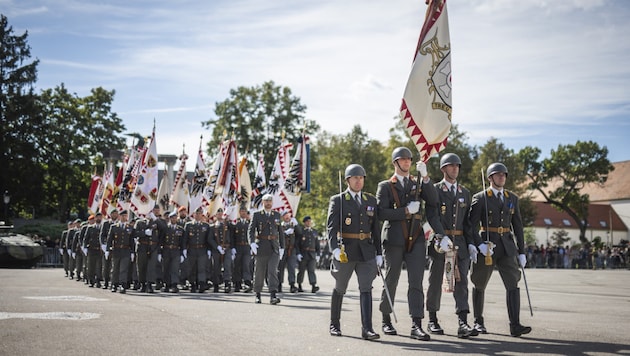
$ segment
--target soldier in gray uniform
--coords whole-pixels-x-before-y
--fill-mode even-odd
[[[243,282],[246,287],[244,292],[248,293],[252,291],[253,286],[252,283],[251,251],[247,233],[248,228],[250,221],[249,221],[247,208],[242,206],[239,210],[239,219],[231,226],[235,244],[234,248],[236,252],[234,263],[233,280],[235,288],[235,292],[241,292]]]
[[[180,264],[179,280],[183,290],[188,290],[190,286],[191,282],[189,282],[190,268],[188,260],[184,259]],[[180,206],[177,210],[178,217],[177,224],[184,228],[186,223],[187,223],[193,220],[188,216],[188,209],[184,206]]]
[[[334,257],[331,267],[331,273],[335,280],[335,286],[332,293],[331,302],[331,319],[329,331],[332,336],[341,336],[340,317],[343,298],[353,273],[356,273],[360,294],[360,303],[362,330],[361,334],[363,339],[374,340],[381,337],[372,328],[372,284],[383,261],[382,256],[380,226],[378,219],[377,202],[374,196],[362,191],[366,174],[364,168],[357,164],[351,164],[345,170],[345,178],[348,188],[343,192],[330,198],[327,219],[327,231],[329,243]]]
[[[73,226],[73,222],[69,221],[67,224],[67,229],[62,232],[60,242],[60,253],[62,257],[63,266],[65,273],[65,277],[69,277],[71,272],[69,265],[69,259],[72,257],[68,254],[69,248],[69,243],[68,239],[69,233]]]
[[[114,224],[118,222],[119,213],[118,210],[114,210],[109,213],[111,218],[103,222],[100,232],[100,241],[102,253],[102,270],[101,274],[104,280],[103,289],[108,289],[111,278],[112,270],[112,260],[111,256],[107,255],[106,258],[107,245],[107,241],[109,230],[112,224]]]
[[[164,239],[164,235],[166,230],[166,222],[160,218],[160,209],[159,205],[155,205],[151,213],[145,218],[138,219],[134,226],[134,239],[137,239],[137,250],[136,248],[137,259],[136,264],[139,284],[141,285],[140,292],[154,293],[153,285],[156,281],[156,274],[158,262],[159,246],[160,241]]]
[[[279,261],[278,272],[278,277],[279,283],[278,292],[282,293],[282,284],[284,280],[284,271],[286,270],[291,293],[296,293],[299,289],[295,286],[296,278],[296,270],[298,266],[296,243],[297,239],[301,238],[301,229],[296,219],[291,214],[288,210],[281,213],[282,219],[282,225],[284,233],[284,239],[285,253]]]
[[[215,216],[216,221],[212,226],[212,232],[214,244],[212,256],[213,263],[212,274],[213,292],[218,293],[221,280],[224,282],[224,293],[230,293],[232,288],[232,272],[233,258],[236,252],[232,253],[232,248],[234,245],[234,240],[232,235],[232,231],[225,219],[223,209],[219,208]]]
[[[72,251],[73,255],[76,274],[76,281],[85,280],[85,261],[86,257],[87,257],[82,249],[83,244],[83,240],[89,223],[94,220],[94,216],[90,214],[88,221],[82,222],[79,228],[75,233],[72,242]]]
[[[183,245],[184,228],[177,223],[178,217],[175,211],[169,214],[169,221],[164,236],[159,245],[160,252],[158,256],[158,260],[161,260],[163,265],[163,273],[165,284],[162,291],[165,292],[177,293],[179,290],[177,286],[179,282],[179,267],[183,259],[181,252]]]
[[[315,272],[317,262],[319,262],[320,245],[319,240],[319,233],[311,227],[312,221],[310,216],[304,216],[303,221],[304,227],[303,227],[301,236],[296,240],[297,252],[297,258],[299,262],[299,271],[297,277],[298,287],[301,291],[305,272],[307,272],[312,294],[316,293],[319,289]]]
[[[89,281],[89,287],[94,287],[101,288],[102,272],[102,254],[100,240],[100,232],[102,221],[102,213],[98,212],[95,215],[94,224],[90,225],[87,230],[84,238],[83,247],[87,253],[87,278]]]
[[[281,218],[280,213],[271,210],[273,203],[273,196],[269,194],[265,194],[262,199],[263,205],[263,209],[254,213],[248,229],[248,234],[251,250],[255,257],[254,291],[256,294],[255,303],[261,303],[261,294],[266,276],[270,294],[270,303],[274,305],[281,302],[277,295],[279,283],[277,274],[279,261],[284,253],[284,233],[281,223]]]
[[[480,228],[480,234],[474,234],[475,242],[479,250],[483,255],[492,257],[492,263],[488,266],[483,259],[473,264],[470,280],[473,284],[473,293],[472,298],[475,321],[474,328],[481,333],[487,333],[484,323],[483,316],[484,297],[485,289],[494,269],[498,270],[505,286],[507,306],[510,325],[510,335],[517,337],[531,332],[531,327],[520,325],[520,290],[517,285],[521,278],[519,267],[525,268],[526,262],[523,227],[519,207],[518,196],[504,188],[508,173],[507,167],[501,163],[492,163],[487,169],[486,176],[491,185],[487,190],[479,192],[473,196],[470,213],[470,223],[473,228]]]
[[[203,221],[203,209],[200,207],[195,211],[194,220],[187,223],[184,228],[183,249],[182,253],[184,257],[189,260],[188,262],[191,269],[190,273],[191,289],[191,293],[203,293],[206,289],[206,283],[207,279],[206,270],[206,266],[211,256],[210,249],[215,248],[210,225]]]
[[[395,301],[396,290],[404,261],[408,277],[408,288],[407,295],[409,311],[412,321],[411,338],[427,341],[431,338],[421,327],[421,322],[424,316],[424,304],[423,279],[426,262],[426,247],[422,225],[424,220],[421,209],[421,199],[425,201],[427,209],[436,208],[438,203],[437,192],[428,176],[425,163],[421,161],[417,162],[416,169],[421,177],[421,181],[410,175],[412,160],[411,151],[405,147],[398,147],[392,151],[392,161],[395,171],[393,177],[378,184],[377,193],[379,219],[384,220],[383,227],[383,247],[385,259],[385,281],[393,302]],[[397,332],[391,323],[390,313],[392,312],[386,291],[383,289],[379,308],[383,316],[382,327],[384,334],[396,336]],[[432,227],[440,224],[438,217],[434,214],[433,218],[427,216]]]
[[[80,233],[80,228],[81,220],[77,219],[72,222],[72,227],[68,230],[67,239],[67,250],[66,252],[68,256],[68,266],[70,273],[69,279],[74,279],[74,273],[76,266],[75,260],[76,256],[75,248],[74,246],[75,236]],[[78,242],[78,236],[77,239]]]
[[[435,185],[438,194],[439,202],[438,212],[431,208],[427,213],[439,214],[441,224],[434,227],[435,237],[432,245],[427,248],[432,260],[430,268],[429,281],[427,292],[426,308],[429,313],[428,331],[435,334],[443,334],[444,332],[438,322],[437,313],[440,309],[440,304],[445,264],[445,253],[454,248],[457,255],[455,264],[459,272],[460,280],[455,279],[453,295],[455,302],[455,307],[459,322],[457,334],[460,339],[478,335],[478,331],[468,325],[466,316],[469,312],[468,293],[468,275],[471,259],[476,259],[477,253],[471,229],[469,229],[468,214],[471,203],[471,192],[456,181],[461,167],[461,160],[456,154],[446,153],[440,160],[440,168],[443,174],[443,179]]]
[[[105,256],[107,259],[111,252],[113,270],[112,275],[111,292],[119,291],[123,295],[129,287],[128,279],[128,275],[131,262],[135,257],[133,250],[133,227],[128,222],[128,215],[125,209],[120,214],[120,221],[111,225],[108,234]]]

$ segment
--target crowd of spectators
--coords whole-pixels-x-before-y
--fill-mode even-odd
[[[553,246],[549,245],[545,246],[541,244],[540,246],[533,245],[528,247],[528,262],[527,267],[533,268],[598,269],[605,269],[630,268],[630,250],[628,245],[622,246],[604,246],[600,248],[576,245],[571,247]]]

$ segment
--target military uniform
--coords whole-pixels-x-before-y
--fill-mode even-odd
[[[93,224],[88,227],[85,235],[83,247],[87,250],[87,278],[91,287],[95,286],[99,288],[101,287],[102,273],[102,255],[100,239],[101,222]]]
[[[124,294],[129,287],[128,279],[129,271],[131,264],[131,255],[133,252],[133,228],[130,223],[120,221],[111,225],[109,230],[106,248],[106,254],[111,253],[113,267],[111,289],[113,293],[120,287],[119,292]]]
[[[71,224],[68,224],[68,229],[64,230],[61,235],[60,242],[60,253],[62,257],[62,261],[65,274],[66,277],[69,277],[71,272],[69,266],[69,259],[68,248],[69,245],[68,242],[69,231],[71,230]]]
[[[112,272],[112,257],[108,254],[106,257],[108,234],[111,226],[118,222],[117,215],[115,220],[112,218],[103,222],[100,232],[100,242],[102,254],[102,270],[101,274],[104,281],[103,288],[108,289],[111,278]]]
[[[225,293],[230,293],[232,287],[231,283],[232,279],[232,267],[233,263],[232,254],[232,249],[234,245],[234,241],[231,230],[226,222],[224,220],[215,222],[212,226],[212,232],[214,244],[212,252],[213,267],[212,270],[212,281],[215,293],[219,291],[219,286],[222,280],[224,283]],[[221,251],[219,251],[219,247],[221,247]]]
[[[86,257],[82,251],[83,241],[88,225],[87,223],[83,223],[79,230],[75,231],[74,237],[73,237],[71,250],[74,258],[74,265],[76,273],[76,281],[80,281],[85,278],[85,272],[84,274],[85,264],[84,257]]]
[[[307,272],[310,285],[311,285],[311,292],[314,293],[318,291],[317,280],[316,273],[315,275],[316,264],[319,258],[320,249],[319,234],[314,228],[305,226],[302,230],[302,233],[296,242],[298,253],[301,258],[299,265],[299,271],[297,276],[297,280],[300,290],[304,279],[305,272]]]
[[[180,264],[179,273],[179,280],[184,290],[189,288],[189,286],[187,283],[189,280],[190,271],[190,267],[188,259],[184,259]],[[187,223],[193,220],[182,213],[177,220],[177,224],[183,228],[184,228],[186,223]],[[184,212],[187,210],[183,210]]]
[[[247,233],[247,231],[250,221],[246,219],[239,218],[232,226],[232,233],[234,237],[234,241],[236,252],[234,262],[233,281],[235,285],[235,291],[239,292],[242,287],[243,281],[247,287],[245,291],[249,292],[253,289],[252,282],[251,255],[251,251]]]
[[[196,292],[203,293],[206,288],[207,277],[206,272],[206,266],[208,262],[208,250],[213,243],[210,224],[200,221],[195,220],[187,223],[184,228],[184,257],[188,259],[188,262],[191,269],[190,278],[192,285],[191,292]]]
[[[162,257],[163,271],[164,280],[166,284],[163,291],[178,292],[177,286],[179,282],[179,271],[180,263],[182,259],[181,252],[183,245],[184,228],[179,223],[171,223],[169,222],[162,240],[160,242],[160,254]]]
[[[374,196],[364,192],[359,193],[360,205],[355,200],[351,192],[348,188],[346,192],[330,197],[327,219],[327,234],[331,250],[341,249],[343,245],[348,261],[342,264],[338,259],[333,259],[331,267],[331,273],[335,279],[335,286],[332,293],[331,304],[331,320],[330,331],[331,335],[341,336],[340,318],[343,296],[346,292],[351,275],[356,272],[359,287],[362,328],[362,338],[367,339],[375,339],[381,337],[372,330],[372,284],[377,274],[376,256],[382,256],[380,225],[378,219],[377,202]],[[362,175],[366,176],[361,166]],[[352,172],[351,176],[358,175]],[[347,179],[349,173],[345,173]]]
[[[461,330],[458,330],[458,336],[465,337],[479,335],[473,330],[468,330],[466,316],[469,312],[468,291],[468,274],[470,267],[470,258],[468,245],[475,244],[468,220],[468,214],[470,209],[471,197],[470,191],[460,184],[451,184],[443,180],[435,184],[439,199],[438,213],[441,224],[434,226],[434,232],[439,236],[448,236],[451,240],[457,254],[456,261],[456,266],[459,272],[460,279],[455,281],[453,295],[455,302],[455,310],[459,317]],[[427,292],[426,308],[430,316],[429,330],[442,334],[436,315],[440,309],[440,305],[445,264],[445,254],[437,252],[435,246],[428,246],[428,252],[432,260],[430,268],[429,281]]]
[[[138,281],[141,286],[140,292],[154,292],[153,285],[157,279],[158,264],[159,244],[164,238],[166,227],[166,222],[157,217],[145,218],[137,220],[134,227],[134,239],[137,239],[136,254],[137,258],[136,262]]]
[[[278,270],[279,287],[277,291],[282,292],[282,284],[284,280],[284,272],[287,271],[287,277],[290,287],[290,291],[293,293],[299,290],[295,287],[296,277],[296,270],[298,266],[296,241],[301,237],[301,229],[294,218],[291,218],[288,222],[282,221],[282,225],[284,233],[284,240],[285,252],[279,261]]]
[[[260,303],[260,296],[266,277],[271,297],[271,304],[277,304],[279,300],[276,295],[279,286],[278,273],[278,267],[280,256],[280,249],[284,249],[284,232],[281,223],[281,215],[276,211],[265,211],[264,209],[254,213],[248,229],[248,235],[250,242],[257,244],[257,249],[255,258],[254,291],[256,294],[256,302]]]

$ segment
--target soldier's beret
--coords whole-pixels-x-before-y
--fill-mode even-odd
[[[95,218],[95,216],[94,215],[90,215],[88,218],[88,221],[94,220]]]
[[[81,219],[77,219],[75,220],[74,221],[75,225],[77,223],[81,223]]]
[[[94,215],[97,216],[102,216],[102,213],[100,212],[98,212]]]
[[[311,218],[311,217],[307,215],[307,217],[306,215],[303,219],[303,222],[305,222],[312,219]]]
[[[127,215],[128,213],[128,211],[126,210],[121,211],[119,214],[122,215]]]
[[[273,196],[270,194],[264,194],[262,198],[263,201],[268,201],[273,200]]]
[[[200,207],[196,209],[195,212],[198,213],[203,213],[203,209],[204,208]]]

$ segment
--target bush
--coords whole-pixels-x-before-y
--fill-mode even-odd
[[[67,228],[65,224],[58,223],[54,223],[34,222],[33,224],[29,224],[18,227],[14,229],[14,232],[25,235],[32,235],[36,234],[41,237],[49,236],[53,241],[61,237],[61,232]]]

